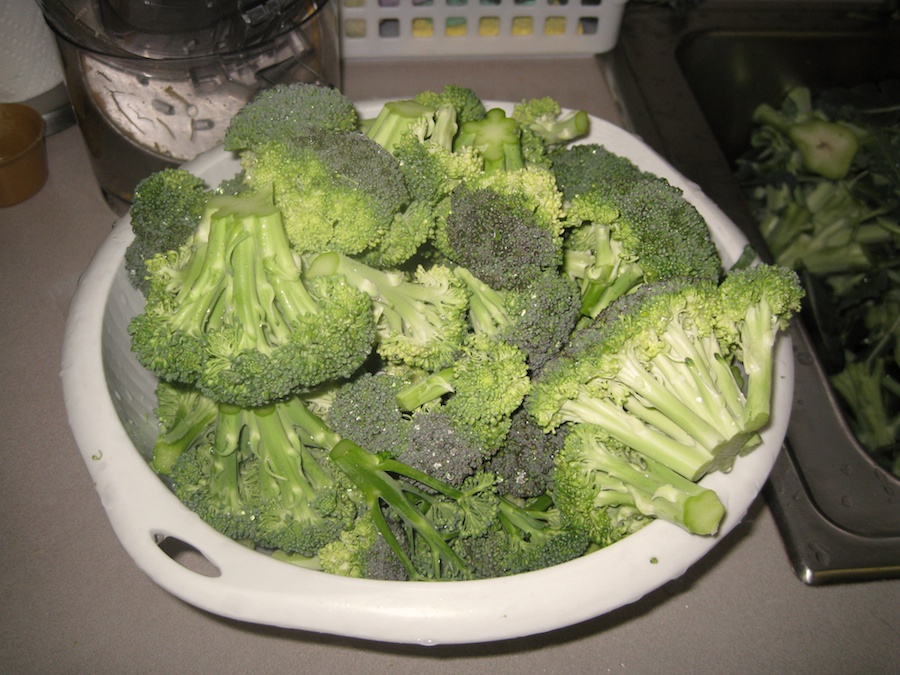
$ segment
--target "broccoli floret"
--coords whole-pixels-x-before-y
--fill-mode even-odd
[[[457,488],[482,465],[489,450],[485,448],[485,439],[479,436],[477,430],[468,426],[442,406],[427,406],[414,412],[409,421],[409,433],[407,446],[397,456],[398,460]],[[490,438],[491,445],[496,442]]]
[[[470,322],[475,333],[490,336],[516,346],[525,352],[532,377],[566,345],[580,317],[580,299],[579,288],[572,279],[553,271],[544,271],[522,288],[506,290],[495,289],[482,281],[465,268],[460,267],[453,270],[466,284],[470,294]]]
[[[157,401],[156,414],[159,425],[159,432],[152,450],[151,466],[158,474],[167,475],[179,456],[189,448],[205,439],[214,426],[218,410],[218,405],[195,389],[190,387],[160,381],[155,391]]]
[[[388,101],[382,106],[374,119],[363,122],[362,129],[366,136],[390,153],[394,152],[395,147],[412,128],[416,128],[419,135],[427,135],[421,130],[434,124],[434,117],[438,106],[426,105],[410,99]]]
[[[453,108],[460,123],[482,119],[487,111],[482,100],[472,89],[458,85],[450,84],[445,86],[439,91],[424,91],[414,95],[413,100],[423,105],[437,109],[442,106],[449,105]]]
[[[544,496],[535,500],[515,500],[509,497],[500,497],[498,517],[482,536],[461,538],[455,543],[456,549],[472,567],[479,578],[495,578],[547,568],[579,557],[587,551],[590,541],[585,531],[562,523],[558,510],[553,506],[548,497]]]
[[[477,277],[495,288],[521,287],[531,282],[543,271],[558,268],[562,261],[562,238],[541,223],[523,193],[509,193],[487,188],[475,188],[463,183],[450,195],[450,211],[446,218],[445,229],[449,257],[457,264],[467,268]]]
[[[494,108],[487,111],[485,117],[461,123],[452,148],[456,151],[468,147],[477,148],[484,161],[483,170],[488,173],[499,171],[514,171],[525,167],[525,161],[522,150],[520,129],[515,119],[508,117],[502,108]]]
[[[498,477],[498,493],[524,499],[539,497],[549,490],[554,459],[560,450],[570,427],[564,426],[552,433],[546,433],[531,417],[523,407],[513,413],[509,432],[501,447],[489,460],[485,468]]]
[[[564,246],[564,270],[579,282],[582,292],[582,313],[592,319],[617,298],[631,291],[642,283],[686,276],[717,279],[722,271],[721,259],[703,217],[692,204],[685,199],[681,190],[662,178],[643,173],[629,161],[599,146],[575,146],[554,153],[554,169],[568,204],[567,215],[570,226]]]
[[[216,415],[208,438],[194,444],[180,454],[166,477],[176,497],[208,524],[219,532],[236,540],[253,540],[256,536],[257,519],[260,507],[259,478],[258,465],[245,444],[241,445],[242,411],[231,406],[217,405]]]
[[[391,227],[395,217],[402,213],[411,200],[397,161],[384,149],[357,131],[297,130],[289,137],[268,142],[241,156],[248,184],[255,189],[273,185],[275,203],[282,210],[286,231],[293,247],[300,254],[333,250],[354,255],[378,246]]]
[[[395,395],[409,383],[400,377],[383,372],[375,373],[366,372],[339,386],[325,416],[330,427],[341,436],[352,440],[373,453],[387,453],[398,455],[404,452],[410,441],[411,425],[409,418],[401,411]]]
[[[348,577],[396,581],[408,581],[408,573],[390,547],[375,522],[372,512],[366,511],[357,519],[352,528],[343,532],[339,538],[320,549],[317,558],[323,570],[330,573]]]
[[[204,394],[217,401],[244,406],[261,405],[332,380],[348,377],[368,358],[375,340],[375,325],[370,297],[337,278],[305,279],[290,248],[279,212],[265,191],[242,197],[216,196],[209,201],[206,215],[192,238],[178,251],[150,259],[151,291],[144,309],[129,325],[132,347],[140,363],[162,379],[197,385]]]
[[[352,526],[360,511],[359,497],[330,462],[328,457],[307,433],[309,414],[301,400],[295,397],[269,406],[249,409],[220,405],[212,443],[197,445],[177,459],[169,476],[176,496],[215,529],[235,539],[250,539],[256,546],[312,557],[324,545],[337,539],[344,530]]]
[[[584,136],[588,133],[590,126],[590,120],[588,114],[582,110],[563,111],[559,103],[550,96],[522,101],[514,106],[511,116],[523,128],[535,134],[548,146],[564,144]]]
[[[453,361],[466,334],[468,300],[465,288],[449,268],[439,265],[419,266],[411,278],[398,271],[376,269],[348,256],[329,251],[315,257],[307,267],[307,277],[338,275],[346,280],[348,284],[370,295],[378,317],[376,351],[389,363],[401,363],[431,371],[439,370]]]
[[[146,296],[149,290],[145,261],[156,255],[180,248],[196,229],[212,194],[204,180],[181,168],[167,168],[152,174],[138,183],[134,193],[130,216],[131,228],[135,237],[125,251],[125,266],[131,284]]]
[[[255,540],[263,547],[311,556],[328,543],[337,539],[356,519],[361,506],[347,489],[343,476],[332,464],[327,454],[303,439],[304,420],[309,413],[297,397],[267,407],[243,412],[247,422],[248,445],[258,461],[260,505]]]
[[[586,134],[589,129],[589,117],[585,111],[572,111],[564,113],[556,100],[549,97],[522,101],[513,108],[511,115],[520,127],[522,151],[526,164],[552,167],[553,161],[551,154],[552,150]]]
[[[320,129],[336,131],[351,131],[357,129],[359,122],[358,114],[353,102],[336,88],[308,83],[279,84],[261,91],[231,118],[222,143],[226,150],[241,152],[254,149],[268,142],[287,138],[310,129]]]
[[[608,435],[602,428],[588,424],[575,424],[566,437],[563,447],[554,460],[552,493],[564,521],[589,532],[593,542],[601,546],[609,545],[655,518],[673,523],[694,534],[712,535],[717,532],[725,512],[724,506],[714,491],[700,486],[659,463],[629,448]]]
[[[441,408],[459,425],[470,429],[483,447],[485,456],[499,448],[509,429],[512,414],[522,403],[531,386],[524,352],[513,345],[484,336],[475,335],[467,342],[454,362],[445,368],[431,373],[397,392],[398,404],[402,410],[412,412],[442,398]]]
[[[725,349],[735,354],[743,369],[746,379],[746,403],[742,412],[742,427],[756,431],[768,422],[771,410],[773,366],[776,336],[787,328],[790,320],[799,310],[805,293],[796,272],[785,267],[774,265],[759,265],[728,273],[724,278],[719,289],[719,302],[715,311],[716,331]]]
[[[697,279],[680,279],[643,284],[637,291],[612,303],[591,327],[582,329],[573,337],[563,354],[545,367],[535,384],[526,407],[544,429],[551,430],[566,422],[594,424],[605,428],[613,438],[694,481],[712,469],[729,469],[738,453],[747,451],[758,442],[759,408],[748,400],[771,376],[775,332],[789,316],[786,305],[769,313],[761,292],[756,303],[749,292],[735,298],[734,292],[720,291],[716,281]],[[749,377],[759,381],[745,394],[734,367],[744,363],[732,344],[737,335],[719,339],[719,324],[734,324],[745,340],[741,354],[761,353],[754,357],[765,371]],[[771,331],[744,329],[737,316],[769,314]],[[787,297],[787,288],[776,283],[777,291]],[[762,291],[766,284],[762,281],[749,286]]]
[[[406,183],[414,199],[435,207],[445,200],[456,186],[465,179],[480,174],[483,168],[483,160],[476,148],[468,147],[453,151],[453,142],[458,130],[457,114],[453,106],[443,105],[435,110],[433,117],[423,117],[411,124],[392,146],[392,153],[398,161]]]

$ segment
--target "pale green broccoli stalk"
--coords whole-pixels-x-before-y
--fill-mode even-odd
[[[156,414],[159,426],[159,432],[152,449],[151,466],[158,474],[166,475],[183,452],[204,439],[214,427],[218,412],[218,405],[195,389],[180,385],[160,381],[155,391],[157,401]]]
[[[674,524],[694,534],[712,535],[717,532],[725,513],[724,506],[714,491],[700,486],[659,463],[633,450],[611,437],[600,427],[588,424],[576,424],[567,435],[563,447],[556,457],[553,470],[552,493],[564,521],[589,532],[592,541],[601,546],[609,545],[653,519],[660,519]],[[625,512],[634,515],[630,522],[622,519]]]
[[[760,265],[728,273],[720,285],[718,306],[715,310],[715,329],[721,343],[727,351],[733,352],[741,365],[746,377],[746,403],[742,415],[742,426],[749,430],[758,430],[768,423],[771,414],[775,345],[778,334],[786,330],[792,317],[799,311],[805,293],[796,272],[785,267],[772,265]]]
[[[224,149],[244,153],[272,141],[280,141],[304,130],[317,129],[336,131],[352,131],[357,129],[359,121],[354,103],[336,88],[308,83],[277,84],[259,92],[231,118],[223,140]]]
[[[466,314],[469,303],[465,289],[450,269],[441,265],[419,266],[411,278],[398,271],[376,269],[350,257],[332,251],[313,257],[307,269],[307,277],[339,276],[351,286],[369,295],[374,304],[377,321],[376,351],[388,362],[405,364],[430,371],[437,370],[451,363],[459,350],[467,329]]]
[[[487,173],[498,171],[514,171],[525,167],[525,161],[522,151],[520,127],[514,118],[508,117],[502,108],[494,108],[487,111],[483,118],[462,123],[454,140],[453,151],[468,147],[477,148],[484,161],[483,170]]]
[[[830,180],[840,180],[848,174],[859,148],[857,133],[852,127],[840,122],[833,122],[825,118],[822,112],[813,108],[810,89],[804,87],[794,87],[787,95],[780,111],[768,104],[761,104],[754,110],[753,121],[782,135],[790,141],[790,146],[800,157],[802,168],[811,173]],[[766,140],[765,144],[771,144],[772,140]]]
[[[152,174],[138,183],[135,190],[129,215],[131,228],[135,238],[128,246],[125,253],[125,266],[130,283],[146,296],[150,290],[145,264],[146,260],[155,256],[181,247],[198,226],[212,192],[204,181],[183,168],[167,168]]]
[[[194,385],[215,401],[243,406],[258,406],[351,374],[367,360],[375,341],[375,324],[370,297],[338,279],[304,279],[286,236],[280,213],[264,191],[240,197],[216,195],[209,201],[206,215],[192,238],[180,250],[150,259],[151,290],[143,312],[134,317],[129,326],[132,349],[142,365],[162,379]]]
[[[268,142],[241,156],[247,184],[255,189],[273,185],[275,203],[282,211],[286,230],[292,246],[298,254],[314,253],[329,250],[355,255],[379,246],[397,216],[403,214],[411,199],[397,161],[384,149],[357,131],[306,130],[298,130],[286,138]]]
[[[429,126],[434,124],[434,116],[438,106],[425,105],[412,100],[408,99],[389,101],[383,105],[374,119],[365,121],[363,125],[363,130],[366,136],[390,153],[394,152],[395,147],[414,125],[420,128],[422,124]]]

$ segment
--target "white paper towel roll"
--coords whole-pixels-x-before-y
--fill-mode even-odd
[[[0,0],[0,102],[18,102],[30,99],[51,89],[63,80],[63,72],[54,38],[35,0]]]

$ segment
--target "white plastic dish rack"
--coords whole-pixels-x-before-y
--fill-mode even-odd
[[[349,59],[391,57],[498,56],[600,54],[615,47],[627,0],[339,0],[342,57]]]

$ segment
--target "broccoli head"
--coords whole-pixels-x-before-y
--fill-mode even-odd
[[[205,218],[191,239],[180,250],[150,259],[151,290],[143,312],[132,319],[129,328],[133,350],[141,364],[164,380],[193,384],[215,401],[244,406],[256,406],[351,375],[368,357],[374,343],[375,326],[370,297],[337,278],[304,280],[286,236],[279,211],[264,191],[240,197],[217,196],[210,200]]]
[[[224,149],[239,152],[250,151],[271,141],[288,138],[303,130],[318,129],[337,131],[351,131],[357,129],[359,121],[354,103],[336,88],[308,83],[277,84],[259,92],[231,118],[223,140]]]
[[[196,229],[204,212],[207,202],[213,193],[202,179],[181,168],[167,168],[152,174],[138,183],[135,189],[130,214],[131,228],[135,237],[125,251],[125,266],[131,284],[146,296],[149,290],[145,261],[156,255],[180,248]]]
[[[282,211],[286,230],[292,246],[300,254],[332,250],[350,254],[357,254],[377,246],[391,226],[395,216],[402,213],[411,200],[397,162],[387,151],[357,131],[316,130],[296,131],[289,137],[268,142],[243,155],[242,160],[247,182],[254,190],[273,186],[275,203]]]
[[[587,531],[595,544],[605,547],[657,518],[677,525],[694,534],[711,535],[717,531],[726,510],[714,491],[700,486],[651,459],[632,450],[607,434],[602,428],[588,424],[576,424],[567,435],[562,448],[555,458],[552,472],[553,494],[564,521]]]

